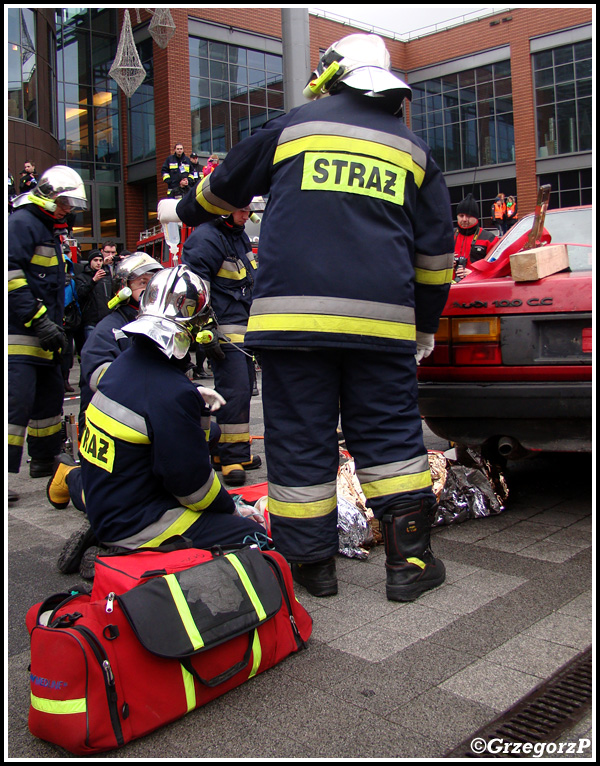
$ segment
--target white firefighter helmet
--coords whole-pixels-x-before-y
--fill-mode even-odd
[[[36,203],[52,214],[56,209],[56,201],[61,199],[74,208],[74,212],[87,209],[87,199],[83,181],[79,174],[73,169],[63,165],[55,165],[44,172],[39,179],[37,186],[29,193],[27,201]]]
[[[157,344],[167,357],[180,359],[185,356],[197,332],[211,317],[209,285],[183,264],[175,267],[158,271],[151,279],[142,295],[139,313],[137,319],[121,328],[127,333],[145,335]]]
[[[382,37],[373,34],[357,33],[345,37],[331,45],[322,56],[316,70],[312,73],[304,92],[305,98],[314,99],[336,91],[341,84],[358,91],[364,95],[382,99],[394,114],[401,111],[403,100],[411,97],[411,89],[405,82],[391,72],[390,56]]]
[[[122,288],[127,287],[128,283],[134,279],[148,272],[158,271],[163,269],[162,265],[151,256],[146,253],[140,251],[136,251],[122,259],[116,266],[113,277],[113,294],[117,294]]]

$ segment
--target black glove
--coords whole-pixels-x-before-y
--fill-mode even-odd
[[[33,329],[40,341],[40,345],[43,350],[56,352],[62,349],[66,349],[68,341],[63,329],[50,319],[47,314],[43,314],[41,317],[33,321],[31,325]]]
[[[218,361],[225,359],[225,355],[220,345],[217,337],[215,336],[214,340],[208,343],[200,345],[200,348],[205,352],[206,356],[209,360]]]

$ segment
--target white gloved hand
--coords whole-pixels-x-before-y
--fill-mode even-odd
[[[419,332],[421,331],[416,331],[417,352],[415,358],[418,365],[421,360],[429,356],[432,352],[434,348],[434,334]]]
[[[216,411],[226,404],[226,400],[215,390],[204,386],[197,386],[197,389],[212,413]]]
[[[163,199],[158,202],[157,211],[158,219],[161,224],[174,223],[179,223],[181,222],[176,212],[176,207],[180,199]]]

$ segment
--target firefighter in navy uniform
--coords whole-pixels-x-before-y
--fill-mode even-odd
[[[177,143],[174,148],[174,153],[168,156],[164,162],[161,171],[162,179],[167,185],[167,194],[171,197],[175,192],[176,196],[180,188],[180,181],[184,178],[189,178],[192,171],[190,158],[184,152],[183,144]]]
[[[211,358],[211,364],[216,388],[228,402],[215,415],[221,431],[218,453],[214,463],[221,469],[224,482],[232,486],[243,485],[246,479],[245,471],[261,466],[260,456],[251,456],[250,435],[250,410],[253,376],[253,359],[243,351],[243,346],[253,295],[254,277],[257,266],[250,241],[243,228],[250,214],[250,207],[199,226],[184,243],[181,261],[210,285],[211,305],[219,326],[221,357]]]
[[[456,278],[461,279],[469,273],[471,264],[486,257],[499,238],[481,227],[479,223],[479,206],[472,194],[468,194],[457,206],[457,228],[455,232],[455,239],[454,252],[456,257],[466,259],[464,265],[456,265]]]
[[[37,186],[14,200],[14,211],[8,222],[8,472],[19,473],[26,432],[31,477],[49,476],[53,471],[54,458],[60,451],[62,442],[61,427],[64,384],[60,364],[60,351],[68,346],[63,329],[65,266],[59,235],[64,232],[66,215],[87,207],[84,184],[77,172],[65,166],[56,165],[42,175]]]
[[[87,514],[93,531],[103,546],[133,549],[143,545],[154,546],[175,535],[184,535],[199,547],[242,543],[259,528],[255,522],[234,514],[235,506],[231,497],[222,487],[211,465],[202,420],[207,408],[196,387],[185,374],[189,361],[188,349],[195,335],[211,315],[207,285],[184,265],[156,272],[143,293],[138,318],[121,329],[134,337],[132,343],[108,368],[98,383],[98,389],[86,411],[86,425],[80,442],[81,474]]]
[[[411,96],[410,88],[391,73],[389,55],[380,36],[357,33],[341,40],[327,49],[305,92],[313,101],[271,121],[247,139],[234,146],[223,163],[175,207],[179,219],[190,225],[246,206],[253,197],[271,192],[261,227],[260,264],[245,344],[260,352],[268,482],[268,505],[275,545],[291,561],[294,578],[317,597],[337,593],[335,555],[338,549],[336,481],[339,457],[337,435],[338,416],[369,505],[382,524],[386,548],[386,594],[390,600],[409,601],[445,581],[445,567],[430,550],[430,528],[435,499],[417,403],[416,362],[430,353],[453,273],[453,230],[449,194],[429,148],[399,120],[403,99]]]

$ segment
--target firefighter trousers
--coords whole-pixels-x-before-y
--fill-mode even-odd
[[[222,346],[225,356],[223,360],[210,360],[214,376],[215,390],[225,398],[226,404],[216,411],[216,419],[221,431],[218,453],[222,465],[240,464],[250,461],[250,407],[252,388],[252,370],[253,360],[237,348]]]
[[[62,418],[64,394],[64,382],[59,364],[44,365],[8,358],[8,472],[19,473],[26,437],[29,457],[37,461],[50,461],[60,453],[62,444]]]
[[[268,505],[275,547],[291,562],[315,562],[328,558],[338,551],[336,484],[339,461],[337,427],[340,419],[347,447],[355,462],[356,471],[369,505],[378,519],[406,499],[433,498],[427,452],[424,446],[421,420],[419,412],[415,361],[412,355],[350,349],[302,350],[261,350],[262,390],[265,432],[265,451],[268,475]]]

